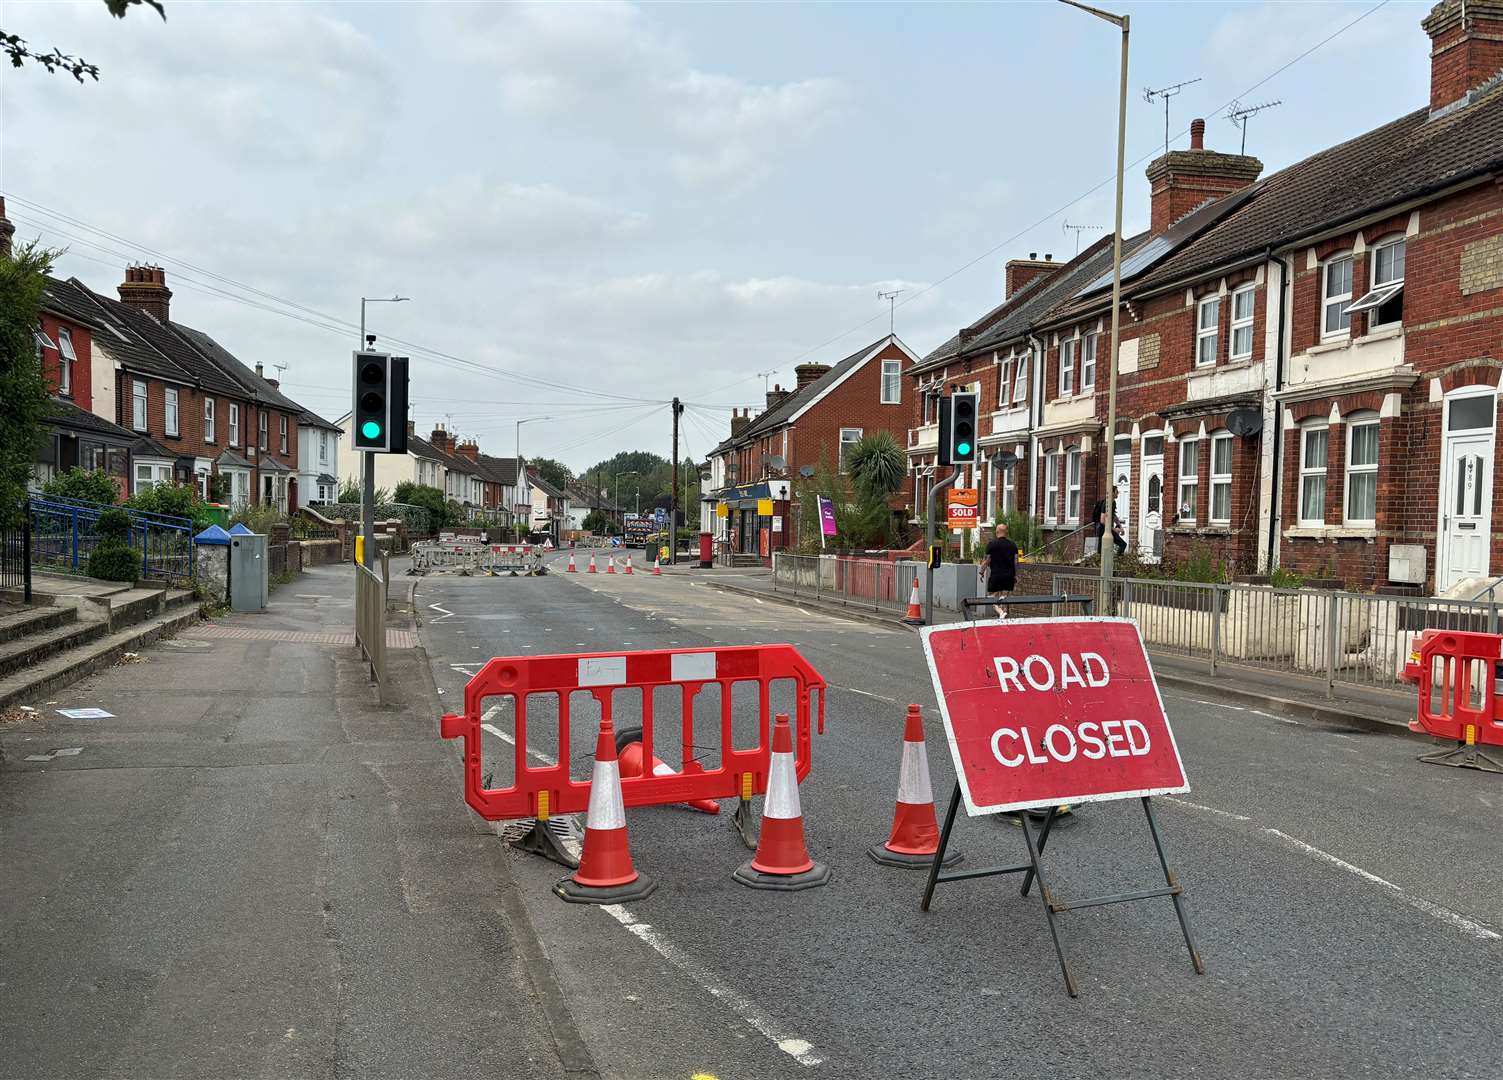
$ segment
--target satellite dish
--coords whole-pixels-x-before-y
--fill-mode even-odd
[[[1003,468],[1017,463],[1018,459],[1012,451],[1004,450],[999,450],[992,455],[990,459],[995,467]]]
[[[1258,433],[1262,426],[1262,416],[1259,410],[1248,408],[1233,410],[1226,418],[1226,429],[1240,437],[1247,437]]]
[[[811,478],[815,473],[815,468],[810,465],[804,465],[799,470],[799,474],[802,478],[807,479]]]

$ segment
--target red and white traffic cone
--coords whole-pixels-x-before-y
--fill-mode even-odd
[[[906,613],[903,622],[912,625],[922,625],[924,620],[921,606],[918,579],[916,575],[913,581]]]
[[[601,721],[591,782],[583,845],[578,868],[571,877],[563,879],[554,886],[555,893],[568,903],[612,904],[645,898],[655,889],[655,883],[637,873],[630,856],[619,765],[610,718]]]
[[[772,890],[795,891],[827,884],[831,875],[829,866],[815,862],[810,858],[805,841],[791,731],[787,714],[778,714],[774,724],[767,790],[763,809],[759,841],[754,857],[735,871],[732,877],[749,887]]]
[[[577,570],[574,557],[572,553],[569,556],[566,572],[571,573],[577,573]]]
[[[597,573],[596,560],[593,554],[590,557],[587,569],[588,574],[593,574]]]
[[[616,567],[614,561],[614,556],[608,556],[608,563],[606,571],[607,574],[616,574]]]
[[[623,778],[631,778],[641,776],[643,772],[643,745],[640,740],[639,733],[633,730],[631,739],[618,747],[620,773]],[[707,814],[719,814],[721,809],[718,803],[709,799],[689,799],[683,801],[683,805]],[[652,772],[653,776],[659,777],[680,775],[677,771],[654,754]]]
[[[929,771],[921,708],[916,704],[909,704],[907,713],[895,814],[890,836],[885,844],[873,846],[868,852],[872,859],[881,864],[904,867],[932,866],[940,838]],[[957,861],[962,857],[953,845],[947,848],[944,866]]]
[[[661,576],[662,572],[661,567],[661,559],[659,557],[654,560],[653,576]]]
[[[633,572],[633,568],[631,558],[632,557],[628,554],[625,562],[624,573],[630,576]]]

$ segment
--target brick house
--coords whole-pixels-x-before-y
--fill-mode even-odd
[[[906,370],[920,359],[896,336],[889,334],[832,365],[809,363],[795,367],[796,385],[789,389],[777,387],[767,393],[766,409],[755,417],[738,412],[731,419],[731,436],[710,453],[710,483],[715,485],[716,505],[727,507],[715,534],[732,543],[736,552],[770,558],[771,551],[797,544],[798,515],[791,501],[791,481],[805,468],[843,469],[845,452],[865,435],[887,430],[903,446],[912,411],[912,388]],[[759,513],[770,499],[774,507],[771,515]]]
[[[1401,584],[1462,593],[1503,568],[1503,534],[1494,529],[1496,401],[1503,354],[1503,4],[1443,0],[1422,22],[1431,40],[1431,96],[1428,106],[1261,179],[1261,162],[1204,148],[1202,123],[1193,124],[1191,149],[1172,151],[1150,164],[1151,228],[1125,241],[1118,411],[1107,454],[1103,383],[1090,368],[1107,351],[1110,269],[1029,323],[1044,363],[1034,363],[1042,403],[1030,439],[1039,460],[1027,507],[1059,533],[1074,529],[1112,481],[1126,539],[1141,557],[1180,559],[1202,549],[1246,572],[1280,565],[1361,588]]]

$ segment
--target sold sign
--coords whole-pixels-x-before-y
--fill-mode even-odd
[[[977,489],[951,488],[947,494],[948,527],[952,529],[969,529],[976,526],[978,518],[979,495]]]
[[[923,628],[924,645],[967,812],[976,815],[1026,808],[1183,792],[1190,790],[1136,623],[1123,618],[1087,617],[1028,619]]]

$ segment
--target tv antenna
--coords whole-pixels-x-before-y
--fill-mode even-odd
[[[274,363],[272,366],[277,370],[279,383],[284,380],[284,373],[289,365],[286,363]]]
[[[1183,88],[1201,81],[1201,76],[1158,89],[1144,88],[1144,98],[1148,103],[1153,104],[1158,100],[1162,100],[1164,105],[1165,123],[1165,153],[1169,153],[1170,131],[1170,99],[1182,92]]]
[[[1104,231],[1106,226],[1087,224],[1072,224],[1065,220],[1062,227],[1062,231],[1067,232],[1074,232],[1075,236],[1075,254],[1079,255],[1079,247],[1082,233],[1086,231]]]
[[[777,369],[768,369],[770,370],[754,373],[758,376],[762,377],[764,380],[764,395],[767,391],[768,393],[770,376],[775,373]]]
[[[888,300],[890,309],[890,317],[889,333],[890,337],[894,333],[895,310],[895,300],[905,290],[901,289],[886,291],[879,290],[876,297],[880,300]]]
[[[1259,112],[1282,104],[1281,100],[1270,101],[1251,106],[1242,106],[1239,101],[1233,100],[1230,105],[1225,117],[1241,129],[1241,148],[1239,152],[1245,154],[1246,144],[1247,123],[1250,118]]]

